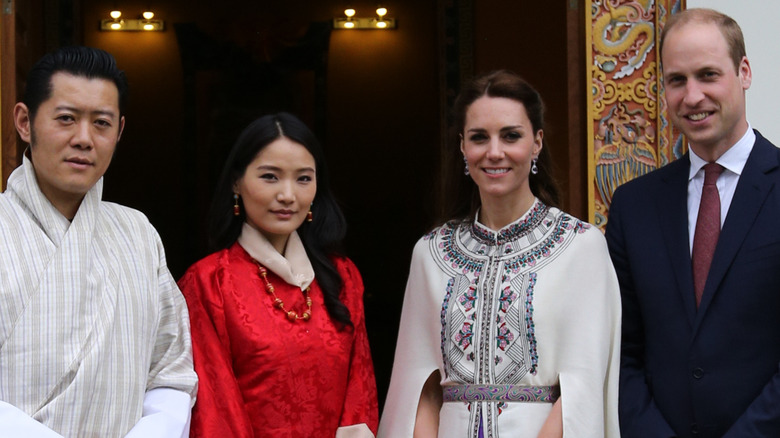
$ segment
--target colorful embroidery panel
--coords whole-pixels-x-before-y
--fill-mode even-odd
[[[457,385],[443,387],[443,398],[444,402],[460,401],[464,402],[489,401],[530,402],[555,402],[560,395],[560,387],[556,386],[536,386],[530,387],[510,385]]]
[[[441,269],[450,274],[441,308],[441,351],[446,377],[449,381],[468,385],[475,394],[490,391],[515,395],[498,397],[496,401],[518,401],[525,390],[522,381],[526,375],[536,375],[541,359],[538,354],[534,313],[534,293],[539,282],[544,280],[538,272],[564,250],[575,237],[588,229],[589,225],[537,201],[530,211],[516,222],[496,232],[488,229],[476,222],[451,222],[426,236],[432,256]],[[482,412],[488,424],[492,424],[503,407],[495,406],[478,407],[470,412]]]
[[[540,272],[578,236],[588,229],[589,225],[537,201],[530,211],[517,221],[498,231],[489,230],[477,222],[451,222],[425,237],[436,264],[449,276],[441,308],[441,351],[446,381],[466,386],[446,385],[453,397],[465,397],[475,431],[479,430],[478,422],[489,430],[494,430],[497,417],[504,408],[500,403],[532,400],[532,395],[523,383],[527,376],[535,376],[544,357],[539,357],[534,309],[534,294],[545,279]],[[487,401],[488,405],[471,405]]]

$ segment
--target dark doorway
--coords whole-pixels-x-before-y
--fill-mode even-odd
[[[157,15],[166,21],[167,31],[152,34],[100,32],[85,24],[84,43],[110,51],[131,80],[127,126],[106,179],[105,198],[142,210],[161,234],[172,274],[177,277],[207,252],[205,220],[214,186],[227,154],[239,132],[255,117],[284,109],[297,115],[316,133],[324,148],[330,169],[332,188],[346,215],[349,227],[344,250],[359,268],[364,279],[366,318],[382,404],[390,375],[403,295],[413,244],[433,223],[435,180],[440,145],[442,81],[440,75],[438,3],[401,0],[388,7],[399,22],[397,31],[331,31],[330,20],[343,13],[341,4],[298,0],[283,2],[252,2],[225,0],[217,8],[183,0],[154,1]],[[101,0],[83,0],[84,23],[95,23],[107,13]],[[373,1],[353,2],[358,11],[373,11]]]

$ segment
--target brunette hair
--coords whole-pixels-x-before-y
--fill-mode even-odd
[[[511,99],[523,105],[531,123],[534,134],[544,129],[544,104],[538,92],[520,76],[507,70],[498,70],[476,77],[464,87],[454,104],[454,128],[450,134],[450,145],[445,152],[443,175],[443,201],[440,222],[452,219],[466,220],[474,217],[480,205],[479,191],[472,179],[463,175],[463,160],[459,147],[464,130],[468,108],[477,100],[484,96]],[[532,193],[547,205],[559,207],[560,192],[553,175],[553,165],[550,152],[543,137],[543,146],[537,160],[538,174],[529,174],[529,183]]]
[[[681,27],[692,22],[717,25],[723,36],[728,46],[730,56],[735,68],[735,72],[739,73],[739,66],[746,53],[744,38],[740,27],[734,19],[720,12],[711,9],[703,8],[694,8],[678,12],[669,17],[661,34],[659,54],[661,61],[663,52],[665,39],[672,30],[677,27]]]
[[[323,292],[326,308],[332,319],[347,325],[352,325],[349,311],[339,298],[343,282],[330,257],[338,252],[346,231],[346,221],[330,189],[328,172],[323,151],[315,136],[301,120],[290,114],[282,112],[259,118],[243,130],[230,153],[216,188],[209,217],[209,232],[211,249],[218,250],[230,247],[238,238],[246,218],[242,201],[240,201],[241,211],[237,217],[233,212],[233,186],[245,173],[249,165],[266,146],[278,139],[284,137],[303,146],[314,157],[317,189],[311,209],[314,219],[310,222],[305,221],[297,230],[310,260],[317,280]]]

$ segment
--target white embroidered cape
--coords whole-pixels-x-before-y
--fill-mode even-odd
[[[390,388],[378,431],[378,438],[411,437],[421,390],[430,373],[439,370],[443,388],[466,384],[510,391],[520,386],[561,386],[564,438],[618,437],[617,401],[620,333],[620,299],[618,285],[603,236],[597,229],[537,200],[532,208],[517,221],[495,232],[474,221],[445,224],[422,238],[415,247],[405,296]],[[553,404],[538,402],[445,402],[440,412],[439,438],[477,438],[481,424],[485,438],[535,438]]]
[[[188,315],[185,302],[167,268],[161,241],[146,217],[134,210],[101,200],[102,178],[85,196],[72,223],[61,215],[39,190],[30,161],[25,157],[24,162],[9,178],[7,190],[0,197],[0,400],[20,409],[47,427],[65,436],[94,437],[122,437],[142,418],[145,393],[156,388],[170,388],[187,393],[194,399],[197,383],[192,363]]]

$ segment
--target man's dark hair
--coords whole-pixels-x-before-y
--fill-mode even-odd
[[[90,79],[105,79],[114,83],[118,91],[120,116],[124,116],[128,85],[124,72],[118,69],[114,58],[111,54],[99,49],[80,46],[73,46],[59,49],[44,56],[34,65],[27,77],[25,89],[22,101],[27,107],[30,119],[33,121],[40,105],[51,97],[52,91],[51,77],[56,73],[61,72]]]

